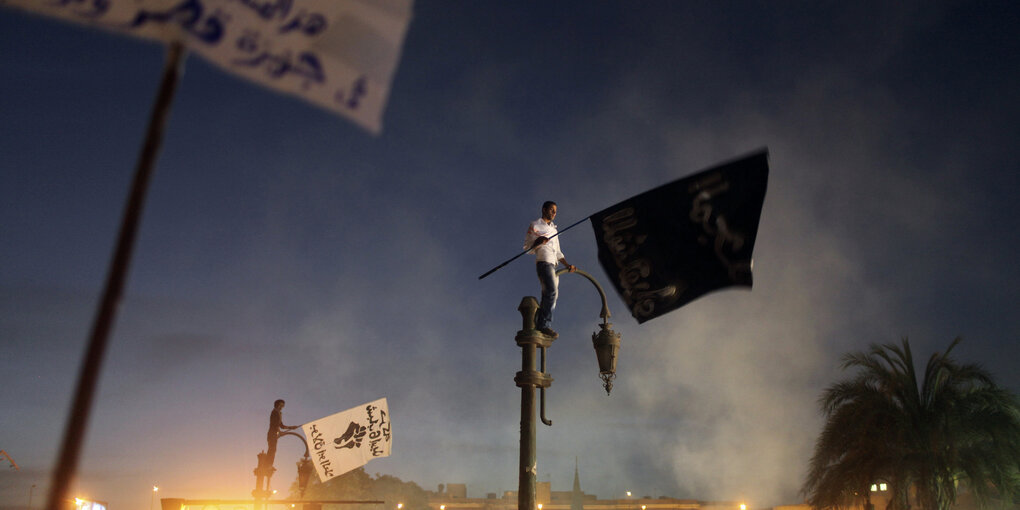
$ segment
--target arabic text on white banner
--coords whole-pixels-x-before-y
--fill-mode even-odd
[[[378,400],[302,425],[302,429],[305,435],[320,481],[324,482],[332,478],[364,465],[372,459],[389,456],[391,449],[391,425],[386,398]]]
[[[9,5],[50,16],[146,38],[182,43],[190,50],[225,69],[275,90],[297,96],[349,118],[375,134],[381,132],[381,119],[411,14],[412,0],[0,0],[0,5]]]

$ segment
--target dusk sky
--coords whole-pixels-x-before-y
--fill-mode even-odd
[[[561,334],[548,354],[547,414],[554,426],[538,425],[538,479],[570,491],[576,457],[583,491],[607,499],[634,495],[746,501],[752,509],[796,502],[821,421],[816,398],[841,376],[840,355],[908,337],[919,364],[961,335],[954,357],[984,365],[1009,389],[1020,392],[1020,268],[1020,163],[1020,2],[440,1],[418,0],[378,137],[325,110],[229,74],[191,54],[186,63],[151,186],[124,298],[107,353],[73,494],[109,502],[111,510],[145,509],[155,483],[164,498],[247,498],[274,399],[285,398],[284,423],[297,425],[385,396],[393,422],[392,455],[365,467],[434,489],[441,483],[466,483],[471,497],[517,489],[520,394],[512,379],[520,367],[518,304],[523,296],[540,294],[532,257],[523,257],[480,282],[477,276],[516,253],[545,199],[558,202],[561,227],[651,188],[763,147],[769,148],[770,176],[754,253],[754,288],[717,291],[640,326],[611,292],[614,329],[623,335],[615,387],[608,397],[602,388],[590,339],[598,324],[599,296],[582,277],[563,276],[553,327]],[[19,472],[0,462],[0,509],[14,510],[45,502],[76,380],[164,59],[163,45],[0,7],[0,447],[17,460]],[[588,223],[560,236],[565,257],[610,288]],[[285,437],[277,454],[274,488],[289,487],[302,446]]]

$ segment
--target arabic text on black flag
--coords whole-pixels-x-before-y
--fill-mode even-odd
[[[678,308],[711,291],[731,286],[752,287],[751,259],[767,183],[768,171],[767,149],[672,182],[633,197],[590,216],[598,246],[600,262],[635,318],[641,323]]]

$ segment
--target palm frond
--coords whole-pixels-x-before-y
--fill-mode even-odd
[[[880,478],[890,481],[892,492],[887,510],[905,510],[912,507],[927,510],[945,510],[956,500],[961,480],[980,501],[1020,499],[1020,404],[1012,393],[996,386],[991,374],[976,364],[961,364],[949,356],[961,339],[956,337],[943,352],[933,354],[927,361],[920,384],[908,339],[903,338],[899,344],[871,345],[866,351],[844,354],[841,368],[856,370],[852,376],[827,387],[817,401],[826,421],[818,438],[802,491],[815,508],[842,508],[862,502],[871,483]]]

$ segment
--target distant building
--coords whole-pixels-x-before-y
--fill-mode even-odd
[[[575,461],[575,471],[572,491],[552,491],[551,482],[536,482],[536,503],[540,505],[542,510],[742,510],[739,502],[701,502],[696,500],[661,497],[657,499],[647,498],[631,498],[608,500],[600,500],[594,495],[585,494],[580,487],[579,471]],[[431,510],[518,510],[518,491],[505,491],[500,498],[494,493],[490,493],[484,498],[468,498],[466,484],[449,483],[434,492],[428,491],[428,505]]]
[[[542,510],[727,510],[740,510],[738,502],[723,507],[717,503],[707,506],[696,500],[661,497],[657,499],[647,498],[640,498],[601,500],[594,495],[584,493],[580,491],[552,491],[549,482],[538,482],[536,489],[536,502],[542,505]],[[428,505],[431,510],[518,510],[518,491],[505,491],[500,498],[492,493],[483,498],[455,497],[448,492],[442,493],[429,492]]]

